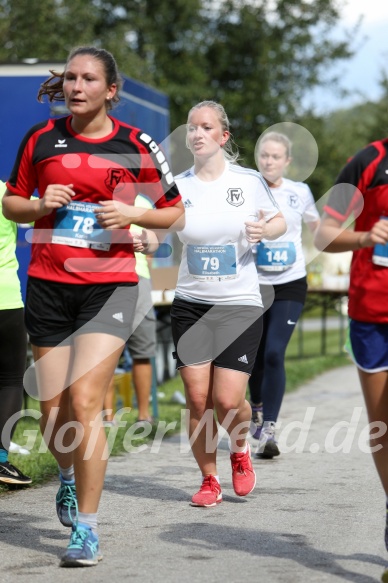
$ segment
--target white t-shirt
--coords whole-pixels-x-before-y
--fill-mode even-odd
[[[186,217],[186,224],[183,230],[177,233],[183,244],[182,255],[175,297],[187,300],[213,304],[252,305],[262,306],[261,296],[251,244],[247,242],[245,234],[245,221],[257,220],[259,210],[262,210],[267,221],[276,215],[279,210],[262,176],[256,171],[226,162],[224,173],[217,179],[209,182],[200,180],[194,173],[194,167],[178,175],[175,179],[185,207]]]
[[[302,278],[306,275],[306,268],[302,245],[302,222],[308,223],[318,221],[320,217],[315,205],[314,198],[308,185],[300,182],[296,182],[283,178],[282,184],[278,187],[270,189],[287,223],[287,229],[286,233],[274,241],[267,241],[263,239],[262,243],[257,245],[254,250],[257,264],[257,269],[260,284],[282,284]]]

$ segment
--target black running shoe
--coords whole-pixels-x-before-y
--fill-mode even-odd
[[[19,470],[14,466],[7,461],[0,463],[0,483],[13,484],[29,484],[33,481],[30,477],[26,476]]]

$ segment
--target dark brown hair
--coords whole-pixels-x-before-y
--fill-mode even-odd
[[[120,100],[119,91],[122,85],[122,80],[119,73],[115,59],[111,53],[104,49],[88,46],[82,46],[72,50],[67,59],[64,72],[60,73],[50,69],[51,76],[41,84],[37,97],[39,102],[43,102],[43,95],[47,95],[50,102],[57,101],[64,101],[63,84],[66,67],[73,58],[80,55],[88,55],[101,62],[104,68],[106,81],[108,86],[116,83],[117,90],[114,96],[111,100],[107,100],[107,109],[112,109],[112,102],[116,103]]]

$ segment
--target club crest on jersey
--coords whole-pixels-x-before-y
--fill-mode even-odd
[[[232,205],[237,207],[242,205],[245,201],[244,197],[243,196],[243,192],[241,188],[229,188],[227,192],[228,192],[227,202]]]
[[[109,168],[107,173],[107,177],[105,180],[105,184],[111,192],[119,192],[120,188],[117,186],[122,182],[125,177],[126,173],[124,169],[118,168]]]
[[[291,208],[297,208],[299,205],[299,197],[295,194],[290,194],[289,197],[288,203]]]

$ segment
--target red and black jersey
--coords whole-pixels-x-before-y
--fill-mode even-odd
[[[63,118],[49,120],[36,125],[26,134],[20,146],[15,164],[7,184],[8,189],[13,193],[29,199],[36,190],[42,198],[49,184],[72,185],[76,194],[72,200],[73,206],[82,211],[75,216],[103,200],[118,200],[132,206],[139,193],[149,198],[157,209],[175,205],[181,198],[164,154],[152,138],[139,129],[112,118],[113,129],[110,135],[100,139],[89,139],[75,133],[71,126],[71,116]],[[59,209],[35,222],[31,260],[28,272],[30,276],[56,281],[86,284],[94,283],[137,282],[133,249],[127,229],[111,232],[110,245],[74,246],[70,244],[56,244],[53,235],[56,231],[59,217],[63,210]]]
[[[369,231],[376,222],[382,217],[388,217],[388,138],[370,144],[355,155],[341,171],[332,190],[327,205],[323,208],[327,214],[343,223],[353,212],[355,217],[355,231]],[[354,252],[351,267],[349,297],[349,316],[354,319],[366,322],[388,322],[388,313],[386,307],[386,291],[388,287],[388,268],[377,265],[372,262],[373,248],[369,247]]]

